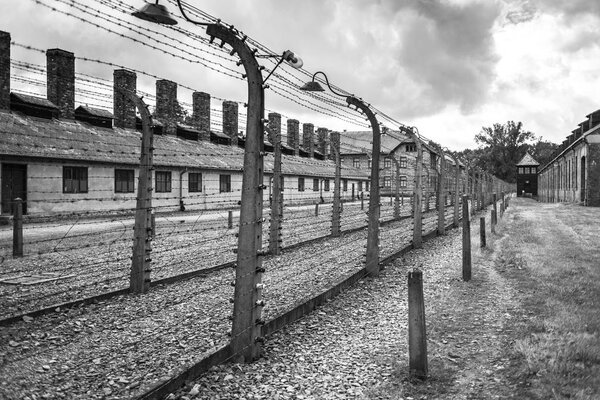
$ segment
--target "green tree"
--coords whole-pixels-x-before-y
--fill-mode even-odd
[[[540,163],[540,166],[543,166],[550,162],[553,153],[560,145],[547,141],[543,141],[543,137],[540,137],[534,144],[530,145],[528,150],[533,157]]]
[[[508,182],[516,182],[516,170],[515,165],[524,156],[525,152],[529,149],[531,144],[536,138],[532,132],[524,130],[522,122],[509,121],[505,124],[494,123],[492,127],[483,127],[480,133],[475,136],[475,141],[479,145],[480,157],[478,164],[498,177]]]

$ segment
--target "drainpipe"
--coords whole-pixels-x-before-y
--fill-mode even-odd
[[[181,212],[185,211],[185,208],[183,198],[183,175],[188,171],[187,167],[182,171],[180,172],[179,181],[179,207]]]

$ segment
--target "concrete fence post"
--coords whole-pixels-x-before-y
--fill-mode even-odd
[[[463,201],[462,238],[462,273],[464,281],[469,281],[471,278],[471,251],[470,228],[470,219],[468,197],[467,195],[463,195]]]
[[[485,216],[481,216],[483,217],[480,217],[480,247],[482,248],[486,247],[486,239],[485,220]]]
[[[13,205],[13,258],[23,257],[23,202],[21,198],[15,198]]]
[[[428,372],[426,326],[424,301],[422,271],[416,268],[408,274],[408,305],[409,361],[409,376],[421,379],[426,379]]]

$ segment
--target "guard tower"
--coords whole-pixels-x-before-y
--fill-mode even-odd
[[[517,182],[517,196],[532,197],[537,197],[538,186],[537,177],[537,170],[540,164],[527,152],[520,161],[516,164],[517,170],[516,180]]]

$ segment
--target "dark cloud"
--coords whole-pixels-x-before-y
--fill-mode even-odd
[[[486,98],[495,75],[495,66],[499,58],[495,52],[494,43],[492,36],[494,24],[500,13],[500,7],[494,2],[479,2],[463,5],[437,1],[420,1],[412,4],[410,10],[416,13],[416,17],[409,20],[401,45],[398,49],[397,58],[404,71],[420,86],[418,95],[427,99],[421,106],[431,108],[431,114],[446,106],[457,104],[463,113],[469,113],[476,109]]]

